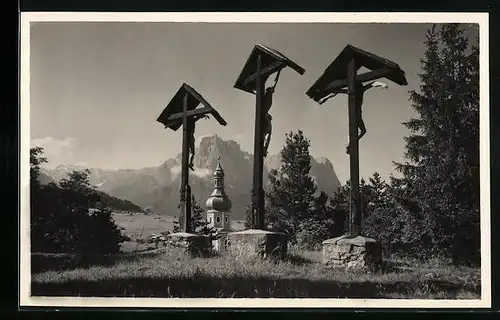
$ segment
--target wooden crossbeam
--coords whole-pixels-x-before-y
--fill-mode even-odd
[[[212,108],[208,107],[201,107],[203,108],[198,108],[184,112],[186,113],[183,112],[171,114],[168,118],[169,122],[173,120],[182,119],[184,115],[185,114],[187,117],[199,115],[203,115],[209,113],[210,113],[214,110]]]
[[[261,77],[265,79],[268,76],[282,68],[286,66],[285,65],[284,63],[280,61],[276,61],[261,70]],[[244,80],[243,86],[245,86],[254,81],[257,79],[257,73],[252,73],[254,74],[249,75],[245,81]]]
[[[374,80],[384,77],[388,74],[392,72],[393,70],[386,68],[377,69],[366,73],[364,73],[356,76],[356,80],[363,82]],[[325,88],[324,93],[328,94],[333,92],[344,87],[348,86],[348,79],[344,79],[338,80],[332,82]],[[319,100],[321,98],[321,97],[317,99]]]

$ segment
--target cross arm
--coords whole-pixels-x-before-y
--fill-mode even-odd
[[[188,117],[196,116],[198,115],[202,115],[213,112],[213,109],[209,107],[201,107],[203,108],[198,108],[184,112],[186,113],[182,112],[172,114],[168,117],[168,121],[182,119],[185,114]]]
[[[382,68],[378,69],[356,76],[356,81],[364,82],[373,80],[381,78],[386,76],[394,70],[386,68]],[[329,94],[327,93],[332,93],[336,92],[346,86],[347,86],[347,79],[337,80],[332,82],[325,88],[324,93]]]
[[[273,63],[262,69],[261,74],[263,78],[267,77],[273,73],[278,71],[282,68],[286,66],[285,65],[282,61],[277,61]],[[256,80],[257,76],[256,72],[248,76],[246,80],[244,81],[243,86],[245,86],[252,82]]]
[[[192,116],[203,115],[209,113],[213,115],[213,117],[222,125],[226,127],[227,123],[218,112],[214,109],[205,107],[206,108],[201,108],[188,111],[187,113],[188,117]],[[177,114],[172,114],[169,118],[164,124],[165,127],[168,127],[172,125],[182,124],[182,121],[183,113],[175,113]],[[194,111],[198,111],[195,114]]]

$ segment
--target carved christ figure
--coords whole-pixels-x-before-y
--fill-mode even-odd
[[[193,172],[194,170],[194,164],[193,164],[195,153],[195,139],[194,135],[195,129],[195,122],[200,119],[204,118],[205,119],[209,119],[209,115],[198,115],[200,116],[195,116],[191,119],[188,119],[188,123],[187,127],[188,133],[188,153],[190,154],[189,167]]]
[[[275,88],[277,84],[281,70],[279,70],[275,78],[272,86],[266,88],[264,95],[264,105],[262,106],[264,111],[263,128],[262,127],[264,140],[263,147],[263,156],[267,158],[268,149],[270,142],[272,131],[272,117],[269,111],[272,105],[273,99],[273,95],[275,91]]]
[[[357,122],[358,128],[360,132],[357,138],[358,142],[367,132],[364,122],[362,118],[362,108],[364,93],[371,88],[380,87],[384,89],[388,89],[388,85],[382,82],[374,81],[365,85],[361,82],[356,82],[355,95],[355,105]],[[347,94],[349,89],[340,89],[331,93],[324,98],[319,101],[319,104],[322,104],[328,100],[334,97],[339,93]],[[350,141],[346,148],[346,153],[349,154],[350,152]]]
[[[264,132],[263,155],[265,157],[267,157],[268,147],[269,147],[272,131],[272,116],[267,111],[264,115],[263,132]],[[265,110],[269,110],[272,104],[272,96],[274,92],[274,89],[275,88],[271,87],[266,89],[265,98],[265,104],[264,106]]]

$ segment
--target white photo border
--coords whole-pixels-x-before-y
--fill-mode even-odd
[[[21,125],[20,138],[20,181],[19,185],[20,199],[20,298],[19,302],[21,307],[35,306],[42,307],[121,307],[144,308],[309,308],[491,308],[491,260],[490,225],[490,139],[489,116],[489,13],[418,13],[414,12],[372,13],[241,13],[232,12],[204,13],[177,12],[173,13],[125,13],[83,12],[79,13],[63,12],[23,12],[20,19],[21,97],[20,121]],[[270,22],[275,23],[470,23],[479,24],[480,84],[480,172],[481,188],[480,192],[481,214],[481,300],[432,300],[400,299],[264,299],[252,298],[248,299],[176,298],[94,298],[72,297],[30,297],[31,274],[30,269],[29,172],[30,124],[30,23],[35,22],[57,22],[161,22],[262,23]]]

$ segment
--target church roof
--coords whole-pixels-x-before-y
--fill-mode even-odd
[[[225,193],[223,180],[224,178],[224,172],[220,163],[220,156],[217,166],[213,173],[214,181],[214,189],[211,195],[206,202],[206,206],[208,210],[213,210],[227,212],[231,210],[232,204],[231,202]]]
[[[223,178],[224,176],[224,171],[221,165],[219,160],[216,168],[214,172],[213,171],[213,176],[217,178]]]

